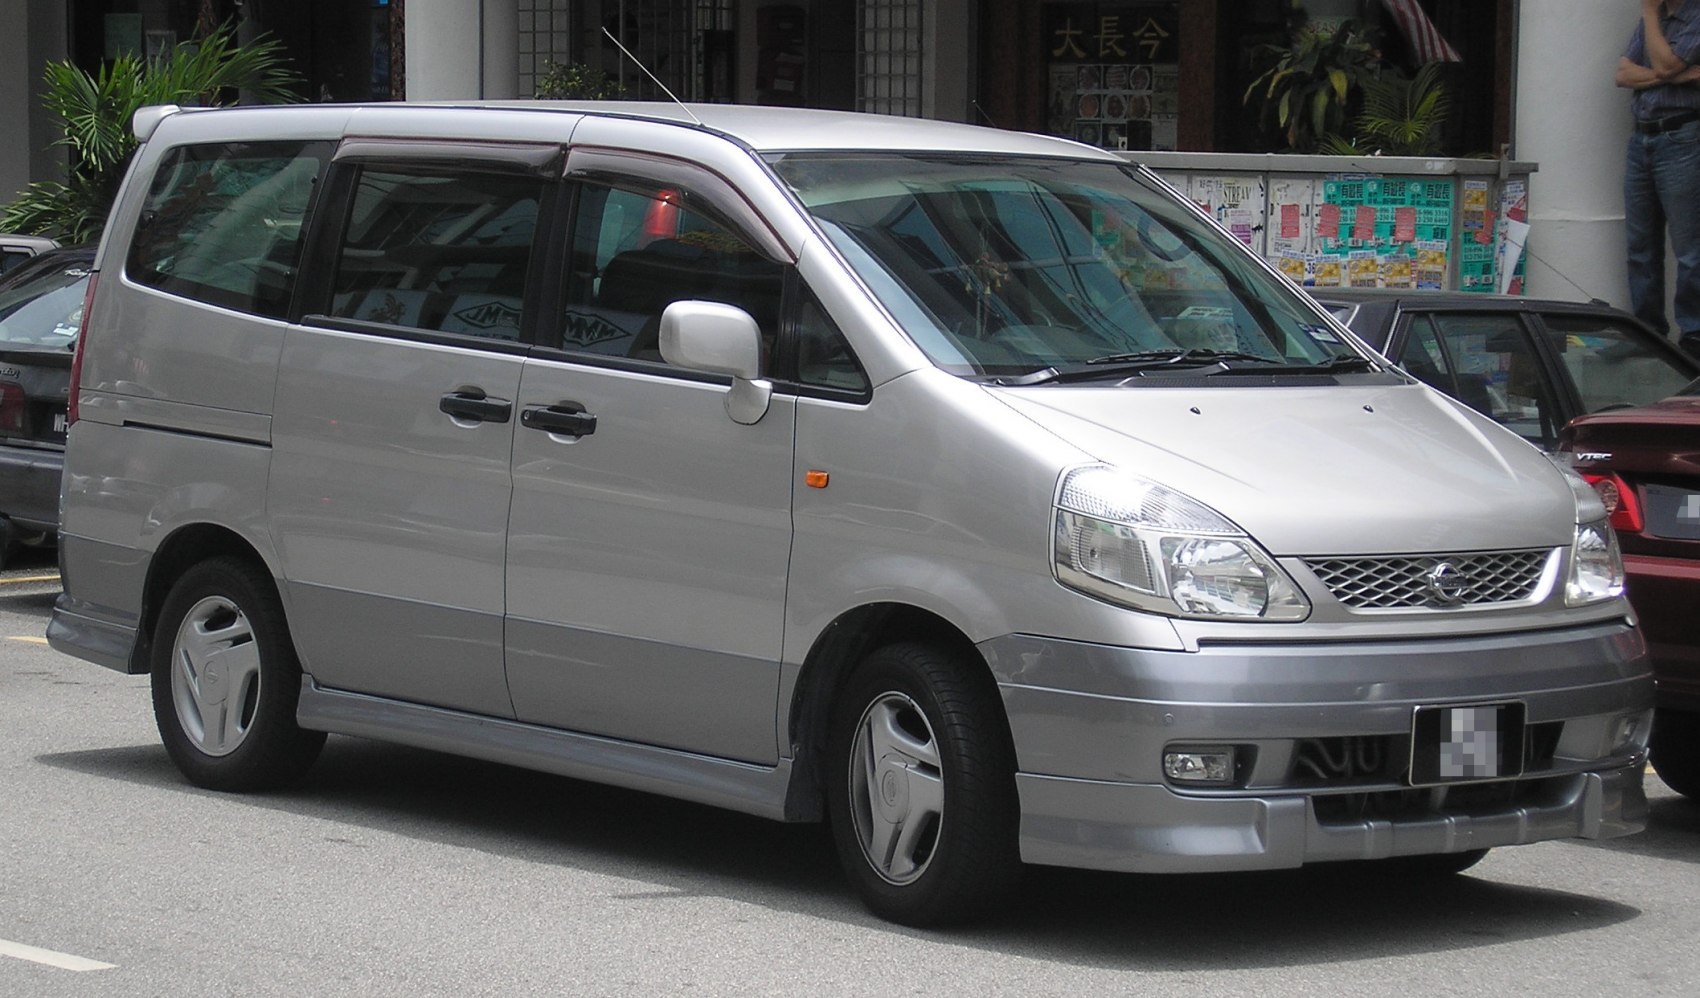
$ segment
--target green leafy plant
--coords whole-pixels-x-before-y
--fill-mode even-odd
[[[61,143],[71,150],[66,181],[38,181],[28,186],[15,201],[0,207],[0,226],[10,231],[51,236],[67,242],[88,242],[100,234],[125,169],[138,144],[130,128],[135,111],[150,105],[218,106],[233,103],[239,91],[260,102],[279,103],[297,99],[289,87],[299,79],[286,65],[281,43],[267,37],[239,46],[233,25],[226,24],[191,42],[181,43],[153,60],[125,53],[92,75],[68,61],[47,64],[45,106],[64,121]]]
[[[604,72],[579,63],[558,63],[551,61],[546,64],[544,73],[537,78],[535,93],[536,99],[589,100],[623,99],[626,95],[626,88]]]
[[[1424,65],[1409,80],[1390,74],[1364,81],[1362,109],[1355,123],[1360,143],[1386,155],[1435,155],[1441,150],[1443,129],[1452,108],[1451,97],[1442,79],[1442,63],[1435,62]]]
[[[1408,79],[1391,71],[1362,81],[1362,108],[1353,123],[1354,136],[1328,134],[1318,145],[1318,152],[1331,155],[1433,156],[1444,152],[1442,130],[1451,111],[1452,99],[1442,79],[1442,63],[1430,63],[1420,68],[1416,75]]]
[[[1332,31],[1301,28],[1290,46],[1262,45],[1254,53],[1266,67],[1247,89],[1242,102],[1258,105],[1260,119],[1264,126],[1279,133],[1291,151],[1316,152],[1329,136],[1342,134],[1349,119],[1351,102],[1365,79],[1372,77],[1381,59],[1371,32],[1355,20],[1348,20]]]

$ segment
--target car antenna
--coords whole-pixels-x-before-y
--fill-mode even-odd
[[[698,127],[705,127],[701,119],[660,80],[657,76],[623,45],[617,37],[604,26],[602,32],[621,52],[628,59],[647,76],[694,121]]]

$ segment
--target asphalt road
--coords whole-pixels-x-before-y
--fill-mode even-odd
[[[40,638],[58,588],[48,559],[0,574],[0,996],[427,995],[1441,995],[1526,994],[1583,996],[1700,993],[1700,808],[1651,780],[1652,820],[1647,833],[1606,843],[1547,843],[1496,851],[1466,877],[1404,885],[1341,869],[1279,874],[1153,878],[1033,869],[1015,904],[974,929],[929,934],[890,926],[867,916],[843,885],[824,832],[514,769],[348,738],[334,738],[305,783],[284,793],[239,797],[200,791],[181,781],[156,739],[145,677],[126,677],[52,652]]]

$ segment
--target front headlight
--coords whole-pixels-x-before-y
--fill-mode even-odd
[[[1566,589],[1566,603],[1571,606],[1580,606],[1619,597],[1624,592],[1624,571],[1621,553],[1614,532],[1605,518],[1577,526],[1570,561],[1570,571]]]
[[[1055,509],[1054,566],[1060,583],[1123,605],[1171,616],[1207,619],[1227,618],[1269,621],[1294,621],[1306,619],[1311,607],[1285,572],[1245,532],[1215,511],[1174,490],[1106,466],[1091,466],[1072,470],[1064,476]]]

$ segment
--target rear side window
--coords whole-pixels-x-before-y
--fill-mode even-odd
[[[1558,417],[1556,403],[1531,340],[1517,314],[1457,314],[1441,313],[1416,317],[1398,361],[1409,373],[1538,445],[1551,448],[1561,421]]]
[[[328,146],[320,143],[225,143],[177,148],[166,156],[156,172],[132,242],[126,270],[132,280],[164,292],[262,316],[281,319],[286,313],[298,263],[304,218]]]
[[[545,185],[539,178],[496,173],[450,173],[394,167],[366,167],[359,175],[337,262],[331,315],[349,319],[504,340],[518,340],[528,271]]]
[[[1576,388],[1585,413],[1650,403],[1677,393],[1691,378],[1690,372],[1649,341],[1651,337],[1636,328],[1607,317],[1579,315],[1545,315],[1544,319],[1550,344],[1561,359]]]

